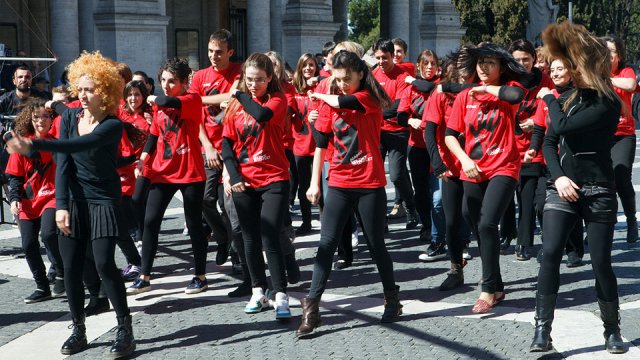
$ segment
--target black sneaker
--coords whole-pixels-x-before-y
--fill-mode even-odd
[[[228,293],[228,297],[234,298],[248,296],[252,294],[252,287],[250,283],[242,283],[239,287],[232,291]]]
[[[85,308],[85,317],[93,316],[110,311],[110,306],[109,302],[107,298],[100,298],[91,296],[89,302]]]
[[[24,299],[24,302],[27,304],[35,303],[45,301],[51,299],[51,293],[49,290],[37,289],[32,293],[32,294]]]
[[[151,286],[149,281],[146,281],[141,277],[134,281],[134,282],[131,286],[126,289],[127,296],[128,295],[133,295],[142,293],[147,292],[151,290]]]
[[[301,236],[309,234],[312,230],[312,226],[311,223],[302,223],[300,227],[298,227],[295,231],[295,235],[297,236]]]
[[[52,297],[55,298],[61,298],[66,296],[66,292],[65,288],[64,279],[62,278],[56,278],[55,281],[52,293]]]
[[[500,239],[500,251],[502,255],[505,255],[515,237],[511,236],[505,236]]]
[[[520,245],[516,245],[515,252],[516,259],[520,261],[527,261],[531,258],[530,254],[529,254],[526,246]]]
[[[351,263],[348,263],[346,260],[340,259],[334,264],[334,269],[336,270],[340,270],[345,269],[351,266]]]
[[[426,252],[419,255],[419,260],[423,261],[428,262],[444,259],[447,257],[447,251],[444,243],[431,243],[428,247]]]
[[[196,294],[204,291],[208,289],[208,283],[206,278],[203,280],[199,279],[198,277],[194,277],[189,285],[186,287],[185,292],[187,294]]]
[[[409,209],[407,212],[407,216],[406,229],[409,230],[416,228],[419,224],[418,217],[417,213],[415,209]]]
[[[227,260],[229,256],[229,244],[227,243],[220,243],[222,244],[218,244],[216,258],[216,264],[219,265],[223,265]]]
[[[575,252],[571,252],[567,254],[568,258],[567,259],[567,267],[571,268],[576,267],[582,266],[583,264],[582,256],[580,256]]]

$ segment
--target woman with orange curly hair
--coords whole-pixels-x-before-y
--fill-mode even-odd
[[[110,350],[111,356],[118,357],[130,355],[135,348],[129,310],[123,280],[114,260],[114,253],[119,234],[118,220],[121,191],[117,165],[118,148],[123,129],[122,122],[115,116],[122,92],[122,80],[113,61],[103,56],[98,52],[90,53],[85,52],[69,66],[69,78],[73,94],[77,95],[82,107],[70,110],[60,103],[52,103],[54,110],[62,115],[58,141],[25,138],[10,132],[14,139],[8,139],[7,144],[10,149],[21,154],[26,154],[33,150],[56,152],[56,221],[59,231],[59,243],[65,271],[65,283],[72,320],[73,333],[62,346],[61,353],[67,355],[78,353],[87,347],[84,305],[83,267],[86,255],[94,261],[96,269],[103,281],[104,287],[117,315],[118,325],[116,338]]]

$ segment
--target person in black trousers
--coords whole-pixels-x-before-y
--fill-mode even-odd
[[[565,243],[576,223],[583,220],[588,221],[587,231],[598,302],[604,326],[605,348],[609,353],[622,353],[626,351],[619,329],[620,316],[616,277],[611,265],[611,255],[614,227],[617,220],[617,204],[614,174],[610,152],[622,105],[620,98],[616,95],[609,75],[611,67],[608,50],[600,40],[591,34],[583,27],[565,23],[549,25],[542,34],[544,42],[552,55],[563,59],[574,79],[575,90],[566,91],[557,100],[548,88],[541,89],[538,94],[548,107],[550,123],[544,142],[543,151],[551,175],[544,212],[544,257],[539,271],[536,300],[534,339],[530,347],[531,352],[549,351],[552,347],[550,334],[559,286],[559,267]]]
[[[119,208],[121,193],[119,176],[116,169],[118,145],[122,136],[123,124],[115,115],[122,93],[122,82],[114,62],[98,53],[84,53],[69,65],[69,78],[73,91],[78,97],[82,105],[81,109],[67,109],[62,103],[53,103],[54,110],[62,115],[60,127],[59,140],[53,141],[24,138],[16,135],[7,142],[9,149],[25,155],[32,150],[56,152],[56,224],[60,231],[59,244],[64,266],[65,283],[73,324],[73,333],[62,346],[61,353],[67,355],[78,353],[87,347],[84,307],[84,288],[82,278],[87,248],[91,249],[95,266],[117,315],[118,327],[116,338],[110,350],[111,357],[129,356],[135,349],[131,320],[123,280],[114,260],[115,245],[119,237]]]

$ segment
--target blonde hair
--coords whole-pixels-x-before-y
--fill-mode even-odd
[[[74,97],[78,97],[78,90],[77,86],[80,79],[85,76],[92,80],[95,84],[95,92],[102,100],[102,104],[99,109],[109,115],[115,115],[119,105],[122,94],[122,79],[118,71],[117,63],[109,58],[103,56],[99,50],[91,53],[84,51],[81,55],[68,66],[68,75],[71,91]]]
[[[359,58],[363,57],[365,52],[364,48],[361,44],[351,41],[346,40],[348,41],[343,41],[337,44],[334,48],[332,52],[334,56],[338,54],[340,51],[344,50],[357,54]]]
[[[615,92],[610,78],[611,66],[609,51],[604,41],[591,34],[584,26],[572,24],[566,21],[559,24],[551,24],[543,31],[542,36],[546,51],[554,58],[562,60],[577,88],[587,88],[597,91],[599,96],[606,97],[614,101],[620,102],[619,98]],[[566,111],[578,93],[573,93],[564,105]]]

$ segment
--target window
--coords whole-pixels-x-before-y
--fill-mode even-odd
[[[0,43],[4,44],[4,52],[5,50],[4,56],[14,56],[17,50],[17,28],[15,24],[0,23]],[[4,55],[0,53],[0,56]]]
[[[188,60],[191,69],[196,70],[200,70],[199,59],[199,36],[198,31],[194,30],[187,30],[184,29],[180,30],[176,30],[176,56],[179,58],[184,58]]]

